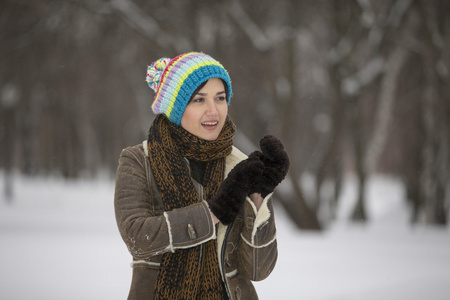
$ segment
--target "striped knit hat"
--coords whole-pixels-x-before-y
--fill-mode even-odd
[[[156,93],[152,106],[152,109],[155,114],[164,114],[175,124],[180,125],[182,116],[187,105],[195,90],[204,82],[212,78],[218,78],[223,79],[227,86],[227,102],[229,103],[232,91],[230,78],[228,73],[220,63],[211,57],[203,53],[195,52],[190,52],[178,56],[172,59],[166,58],[162,58],[154,62],[148,66],[146,80],[148,84]]]

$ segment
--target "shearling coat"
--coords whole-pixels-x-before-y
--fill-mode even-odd
[[[274,268],[277,258],[276,231],[271,196],[267,195],[258,211],[251,200],[247,198],[240,213],[232,224],[226,226],[221,223],[214,225],[206,200],[203,196],[203,187],[193,179],[194,186],[201,199],[199,203],[170,211],[164,211],[163,204],[151,171],[146,141],[142,144],[124,149],[121,153],[117,172],[114,203],[117,224],[121,235],[133,258],[133,276],[128,299],[152,299],[155,287],[162,253],[196,246],[212,239],[217,239],[219,265],[223,281],[230,299],[259,299],[251,282],[265,279]],[[232,153],[226,157],[225,177],[237,163],[247,157],[234,146]]]

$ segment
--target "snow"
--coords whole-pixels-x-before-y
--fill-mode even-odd
[[[347,221],[355,194],[354,180],[345,186],[336,219],[322,234],[296,230],[285,215],[281,207],[276,206],[279,253],[277,265],[272,274],[264,281],[255,283],[260,299],[319,299],[323,300],[380,299],[450,299],[450,232],[449,228],[440,229],[421,225],[413,227],[408,224],[408,213],[403,202],[402,189],[395,179],[387,177],[376,177],[370,181],[368,195],[369,224],[358,226]],[[14,202],[9,206],[0,194],[0,298],[9,300],[26,299],[126,299],[131,278],[130,257],[116,227],[113,208],[114,183],[110,180],[83,180],[67,182],[60,179],[28,178],[15,175],[14,180]]]

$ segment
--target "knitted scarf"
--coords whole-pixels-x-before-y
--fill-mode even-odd
[[[164,203],[164,210],[168,211],[201,202],[195,190],[184,158],[207,162],[204,178],[205,198],[209,200],[213,198],[223,180],[225,163],[225,157],[231,153],[235,127],[229,116],[218,138],[213,141],[202,140],[181,127],[171,122],[163,115],[158,115],[149,130],[148,139],[149,156],[154,177]],[[217,244],[215,240],[211,240],[205,243],[191,248],[181,249],[163,254],[155,290],[155,299],[224,299],[226,296],[220,274],[217,255]]]

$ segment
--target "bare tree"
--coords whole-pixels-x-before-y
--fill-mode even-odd
[[[436,66],[443,63],[441,55],[443,46],[443,38],[441,30],[444,21],[435,7],[424,1],[419,2],[420,7],[422,26],[424,33],[423,38],[424,64],[425,86],[423,92],[422,99],[424,132],[425,138],[422,150],[422,161],[423,169],[421,175],[420,183],[421,197],[423,197],[425,219],[427,223],[434,224],[447,224],[448,220],[447,214],[446,191],[449,180],[449,130],[449,109],[448,100],[441,94],[444,88],[440,86],[444,83],[439,78]]]
[[[368,220],[365,204],[367,184],[375,174],[382,172],[403,178],[408,198],[413,207],[412,220],[440,224],[447,223],[449,166],[449,61],[450,53],[449,4],[444,0],[323,1],[265,0],[234,1],[118,0],[38,0],[30,2],[6,0],[0,3],[0,144],[1,154],[0,167],[5,174],[11,174],[14,169],[29,175],[59,174],[65,177],[94,176],[104,168],[114,175],[120,150],[125,146],[143,141],[153,117],[150,111],[151,94],[144,81],[146,64],[159,57],[171,57],[183,51],[205,51],[223,62],[232,76],[234,92],[230,112],[241,133],[235,143],[252,150],[263,133],[277,134],[284,142],[292,160],[291,172],[277,192],[277,198],[298,228],[319,230],[332,221],[340,193],[349,173],[356,174],[358,182],[358,197],[352,216],[356,220]],[[5,192],[11,194],[11,176],[6,175]]]

